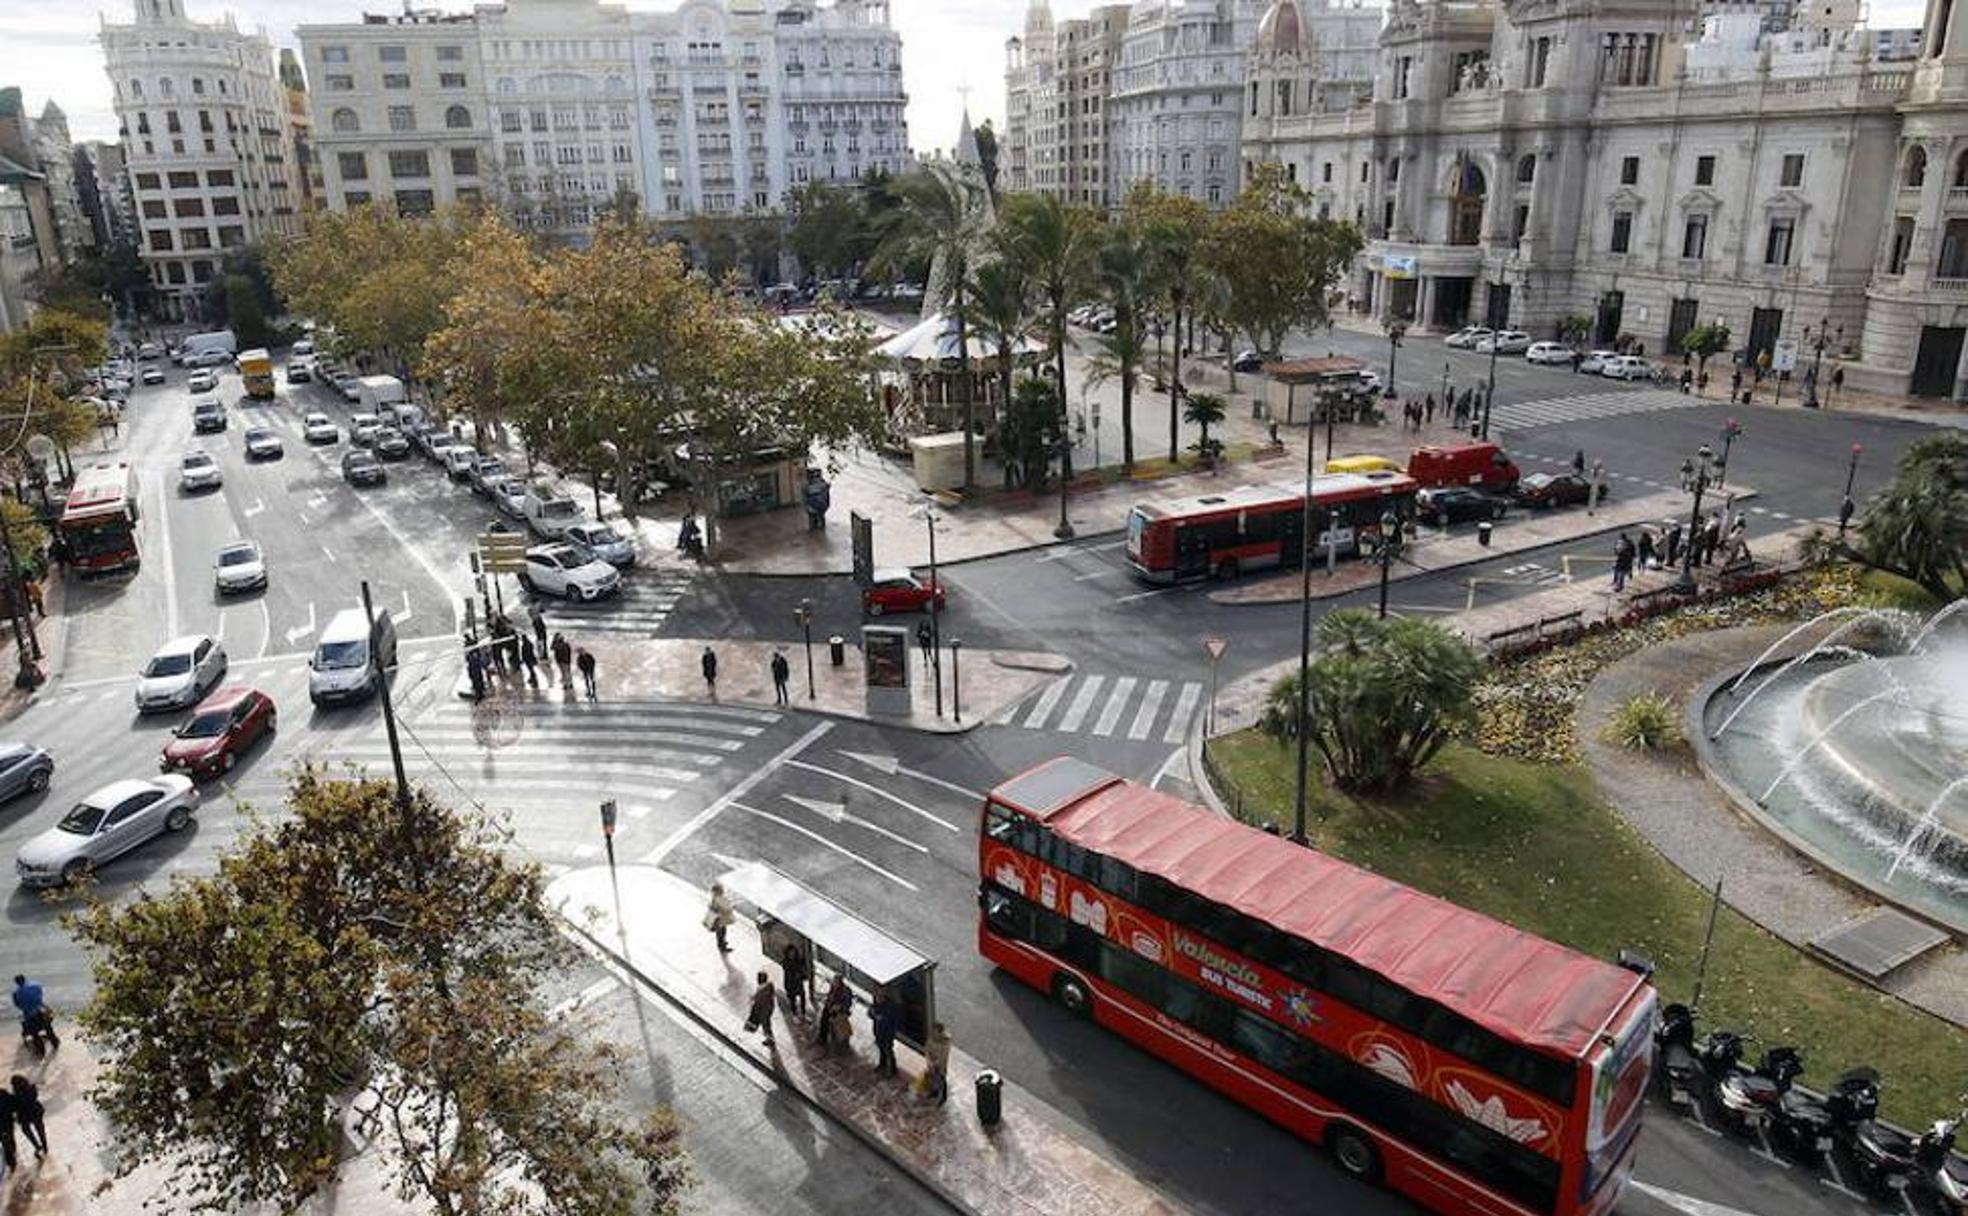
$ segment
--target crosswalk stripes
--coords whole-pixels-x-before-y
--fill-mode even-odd
[[[1696,407],[1710,403],[1699,397],[1659,388],[1600,392],[1496,405],[1491,414],[1492,429],[1513,430]]]
[[[543,599],[539,601],[549,628],[574,633],[622,633],[654,637],[689,589],[694,572],[664,567],[651,567],[625,572],[621,589],[614,595],[600,600],[584,602]]]
[[[1123,737],[1136,742],[1157,738],[1168,743],[1183,743],[1204,691],[1200,681],[1143,680],[1132,676],[1110,678],[1098,674],[1061,677],[1037,692],[999,710],[990,720],[993,724],[1029,730],[1048,730],[1060,733],[1083,733],[1102,738]],[[1171,691],[1176,695],[1165,716],[1162,708],[1169,703]]]

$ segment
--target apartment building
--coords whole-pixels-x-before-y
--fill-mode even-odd
[[[1044,0],[1037,0],[1028,11],[1024,36],[1007,40],[1007,132],[1000,151],[1001,188],[1054,195],[1063,201],[1106,209],[1120,204],[1121,196],[1109,169],[1110,99],[1114,73],[1131,17],[1128,4],[1100,5],[1086,18],[1055,23]]]

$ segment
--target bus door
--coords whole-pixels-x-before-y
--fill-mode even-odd
[[[1198,578],[1207,576],[1210,572],[1210,556],[1208,536],[1203,528],[1178,526],[1175,533],[1175,559],[1174,572],[1176,579]]]

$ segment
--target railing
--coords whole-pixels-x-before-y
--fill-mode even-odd
[[[1968,204],[1968,186],[1952,186],[1947,190],[1946,201],[1949,206],[1955,206]]]
[[[1938,275],[1930,279],[1930,288],[1937,292],[1959,295],[1968,295],[1968,277],[1943,277]]]

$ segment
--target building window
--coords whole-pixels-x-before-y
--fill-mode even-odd
[[[1528,185],[1534,182],[1536,167],[1536,155],[1528,154],[1518,159],[1516,173],[1516,182],[1520,185]]]
[[[1685,221],[1683,243],[1681,255],[1684,259],[1697,260],[1704,258],[1708,217],[1704,215],[1691,215]]]
[[[1322,183],[1330,183],[1333,179],[1333,165],[1331,161],[1322,162]]]
[[[1702,155],[1697,158],[1695,172],[1695,184],[1699,186],[1709,186],[1713,184],[1716,158],[1712,155]]]
[[[229,249],[240,247],[246,244],[245,232],[242,226],[225,226],[218,229],[219,244],[222,248]]]
[[[218,187],[231,187],[235,182],[233,170],[209,170],[206,174],[206,181],[209,186]]]
[[[191,81],[193,93],[196,95],[204,95],[205,91],[205,84],[203,79],[198,77],[193,77]]]
[[[1918,189],[1923,186],[1927,163],[1926,149],[1916,143],[1909,151],[1906,157],[1902,180],[1902,187],[1908,189]]]
[[[461,105],[454,105],[447,108],[445,112],[445,126],[449,129],[468,129],[473,125],[469,109]]]
[[[1413,56],[1402,56],[1397,59],[1393,93],[1395,99],[1406,99],[1409,95],[1410,78],[1413,61]]]
[[[354,81],[352,75],[344,74],[327,74],[324,79],[326,91],[341,92],[354,91]]]
[[[1610,249],[1614,253],[1625,253],[1629,251],[1632,225],[1632,213],[1621,211],[1613,214]]]
[[[240,214],[239,198],[233,196],[217,197],[212,200],[211,209],[212,216],[236,216]]]
[[[503,163],[508,168],[523,168],[526,164],[525,148],[523,144],[514,143],[507,145],[503,148]]]
[[[388,162],[392,178],[425,178],[430,176],[428,153],[420,150],[400,150],[388,152]]]
[[[449,151],[452,175],[459,177],[476,176],[479,172],[476,148],[454,148]]]
[[[383,87],[387,90],[408,90],[411,86],[411,79],[409,73],[384,73],[382,77]]]
[[[464,58],[464,48],[460,45],[441,45],[436,48],[435,55],[438,62],[462,62]]]
[[[401,45],[384,45],[378,47],[378,60],[385,63],[402,63],[407,62],[407,49]]]
[[[323,64],[345,64],[349,62],[348,48],[344,46],[325,46],[321,50],[320,59]]]
[[[1635,185],[1639,182],[1640,158],[1632,155],[1622,158],[1620,174],[1620,184],[1625,185]]]
[[[339,176],[345,181],[355,181],[366,180],[368,176],[366,153],[358,152],[343,152],[338,154],[338,164]]]
[[[440,88],[453,89],[462,89],[467,87],[467,79],[465,74],[461,72],[443,72],[438,75]]]
[[[139,173],[135,175],[137,188],[143,190],[155,190],[160,188],[160,179],[158,173]]]
[[[1790,264],[1795,224],[1795,219],[1791,217],[1778,217],[1771,220],[1767,229],[1764,263],[1768,265],[1786,266]]]
[[[203,200],[198,198],[175,199],[173,205],[174,214],[180,218],[194,217],[201,218],[206,214]]]
[[[177,190],[197,189],[199,185],[198,174],[194,171],[171,171],[167,178],[170,188]]]
[[[414,106],[390,106],[388,110],[389,129],[394,132],[408,132],[416,130]]]
[[[344,195],[344,207],[353,208],[367,205],[371,200],[370,194],[366,191],[346,191]]]
[[[164,219],[168,217],[167,204],[161,200],[145,200],[142,204],[142,212],[145,218]]]
[[[1897,275],[1903,274],[1907,263],[1914,232],[1914,219],[1908,216],[1900,216],[1895,218],[1886,274]]]
[[[1546,82],[1552,40],[1548,37],[1539,37],[1532,42],[1528,74],[1527,87],[1534,88],[1543,88]]]
[[[1529,204],[1517,204],[1514,211],[1512,237],[1513,243],[1521,243],[1527,234],[1530,209]]]
[[[187,250],[194,249],[207,249],[212,248],[211,233],[205,228],[190,228],[182,231],[182,247]]]
[[[1780,187],[1796,188],[1802,185],[1805,158],[1803,154],[1785,154],[1782,159],[1780,173]]]
[[[358,115],[353,109],[343,107],[333,111],[331,115],[331,130],[338,133],[354,133],[360,130]]]
[[[1936,279],[1949,280],[1968,280],[1968,220],[1952,219],[1947,221],[1943,234],[1935,274]]]
[[[412,216],[429,215],[435,211],[435,197],[433,191],[425,189],[395,191],[394,198],[398,215]]]

